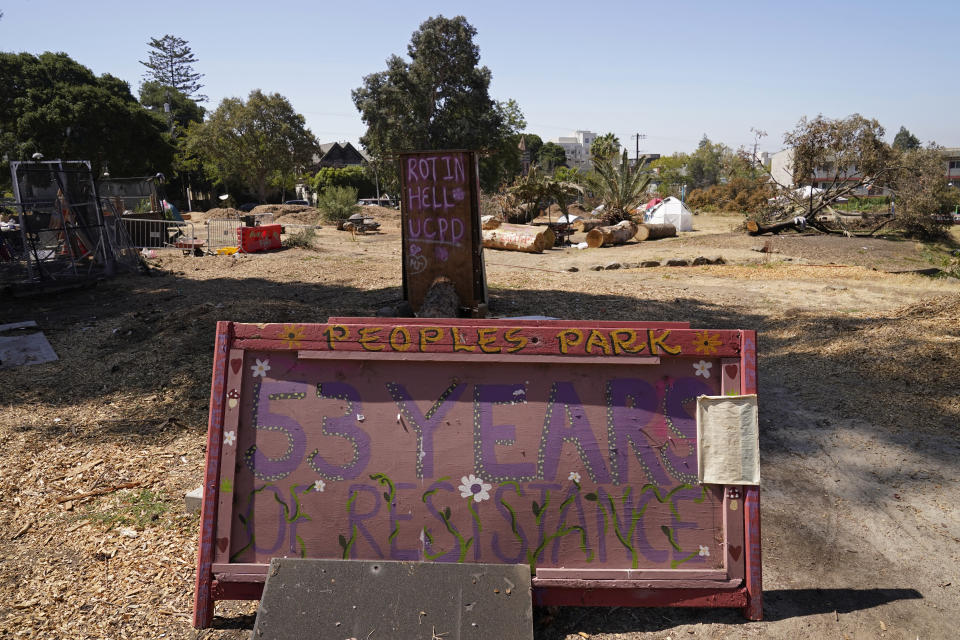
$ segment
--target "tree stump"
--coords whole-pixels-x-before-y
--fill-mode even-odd
[[[452,281],[444,276],[439,276],[433,282],[428,289],[420,309],[416,315],[421,318],[453,318],[457,317],[460,305],[460,301]]]
[[[624,220],[616,225],[596,228],[587,233],[586,240],[588,247],[592,248],[596,248],[604,246],[623,244],[632,238],[637,234],[639,227],[635,222],[628,220]]]

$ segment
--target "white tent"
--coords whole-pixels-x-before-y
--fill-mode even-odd
[[[680,200],[674,197],[668,197],[654,207],[644,215],[644,222],[659,224],[673,224],[678,231],[693,231],[692,218],[693,214]]]

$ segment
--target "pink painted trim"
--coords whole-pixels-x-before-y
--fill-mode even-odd
[[[216,529],[216,518],[221,452],[223,417],[228,366],[228,354],[233,332],[233,323],[221,321],[217,323],[210,400],[206,457],[201,510],[201,534],[199,543],[194,603],[193,624],[195,628],[208,628],[212,622],[214,607],[214,598],[211,567],[214,557]]]
[[[741,581],[723,578],[715,580],[693,579],[668,579],[656,580],[652,579],[636,580],[602,579],[598,580],[588,579],[574,579],[570,578],[544,579],[536,576],[532,578],[532,583],[535,588],[544,587],[554,587],[568,589],[592,590],[597,589],[649,589],[653,590],[662,589],[729,590],[741,588]]]
[[[745,590],[741,588],[733,590],[721,591],[714,589],[593,589],[588,587],[578,588],[534,587],[533,601],[536,606],[612,606],[635,607],[715,607],[742,608],[747,602]]]
[[[544,581],[568,580],[601,580],[609,582],[642,581],[678,581],[701,580],[724,581],[728,579],[726,572],[721,569],[696,569],[692,570],[676,569],[596,569],[574,568],[537,568],[535,579],[538,584]],[[696,586],[703,587],[702,583]]]

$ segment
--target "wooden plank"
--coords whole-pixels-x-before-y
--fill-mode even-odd
[[[743,488],[739,486],[724,487],[723,501],[725,565],[730,578],[743,580],[745,576],[745,568],[744,515]],[[723,395],[739,395],[741,391],[740,359],[724,358],[721,362],[721,386]]]
[[[387,361],[454,362],[477,362],[485,357],[490,361],[498,356],[490,353],[486,356],[459,352],[447,352],[407,353],[385,352],[378,356],[379,360]],[[360,351],[347,352],[343,351],[309,351],[301,350],[296,353],[298,358],[304,360],[369,360],[368,352]],[[520,354],[509,357],[511,362],[520,363],[536,363],[569,362],[570,358],[566,356],[556,355],[526,355]],[[604,356],[588,357],[577,357],[577,364],[595,364],[610,366],[610,358]],[[660,365],[660,357],[634,357],[629,360],[630,365]]]
[[[761,620],[763,615],[762,604],[762,570],[760,512],[760,494],[758,486],[744,486],[745,542],[745,583],[748,601],[743,610],[744,617],[751,620]],[[756,339],[756,331],[743,331],[743,342],[741,358],[742,382],[742,394],[757,394]]]
[[[654,570],[646,569],[601,569],[579,568],[575,569],[546,567],[537,570],[536,578],[539,584],[545,584],[545,580],[571,579],[584,580],[618,580],[623,581],[668,580],[697,580],[726,581],[728,577],[724,569],[696,569],[698,570],[682,569]]]
[[[244,405],[240,392],[242,377],[245,365],[243,349],[231,349],[228,356],[229,364],[227,375],[226,393],[221,444],[221,466],[218,487],[219,497],[217,511],[217,536],[214,558],[214,563],[229,562],[229,556],[234,497],[233,490],[235,479],[238,425],[240,413],[251,405],[252,399],[248,397]]]
[[[487,300],[479,216],[479,173],[477,153],[468,151],[425,151],[398,154],[401,194],[402,252],[404,296],[416,312],[422,304],[429,288],[437,277],[444,276],[453,282],[462,306],[478,310]]]
[[[574,324],[599,328],[613,328],[624,327],[638,329],[690,329],[690,322],[665,322],[613,321],[591,320],[574,321],[558,319],[487,318],[482,321],[485,326],[550,327],[562,327]],[[327,324],[359,324],[378,323],[388,325],[458,325],[463,324],[464,320],[459,318],[402,318],[338,317],[328,317]]]
[[[216,535],[217,508],[223,422],[223,413],[226,397],[226,380],[228,368],[228,356],[233,327],[232,322],[217,322],[209,411],[207,445],[201,511],[201,529],[195,586],[193,624],[197,628],[209,627],[213,617],[212,568]]]
[[[746,602],[745,590],[741,588],[731,591],[711,589],[647,589],[643,588],[605,589],[592,588],[588,584],[569,588],[553,587],[534,587],[534,605],[539,606],[548,606],[667,607],[718,607],[741,608]]]
[[[245,349],[284,350],[294,348],[306,351],[354,351],[372,353],[471,353],[481,356],[486,354],[561,355],[574,357],[593,356],[609,356],[625,358],[652,356],[673,357],[740,357],[740,332],[735,330],[707,330],[618,327],[590,327],[571,323],[549,327],[534,327],[489,325],[484,321],[463,320],[460,325],[413,325],[372,322],[366,325],[330,324],[295,324],[237,325],[237,347]]]
[[[646,579],[585,579],[567,578],[557,579],[535,576],[533,582],[535,588],[554,588],[592,590],[621,590],[642,589],[649,590],[672,589],[689,589],[694,590],[708,588],[714,590],[733,590],[741,587],[741,581],[728,579],[724,577],[716,579],[706,578]]]

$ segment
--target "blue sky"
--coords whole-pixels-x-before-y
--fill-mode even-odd
[[[694,149],[702,134],[733,147],[752,144],[751,126],[768,131],[759,148],[774,151],[781,148],[783,134],[803,116],[843,117],[855,112],[878,119],[891,137],[903,124],[923,141],[960,147],[960,86],[956,71],[960,50],[960,3],[956,0],[917,0],[913,2],[815,0],[799,3],[750,1],[566,2],[368,2],[306,2],[124,1],[0,0],[0,51],[63,51],[98,74],[110,73],[129,81],[135,93],[142,77],[148,39],[169,33],[185,39],[192,45],[212,108],[224,97],[245,96],[254,88],[286,95],[320,141],[356,141],[365,129],[349,97],[364,75],[382,70],[389,54],[405,55],[411,33],[429,16],[463,14],[477,30],[482,63],[492,70],[491,97],[517,100],[528,121],[527,130],[549,140],[577,129],[616,133],[632,153],[634,133],[646,134],[640,150],[665,154]]]

